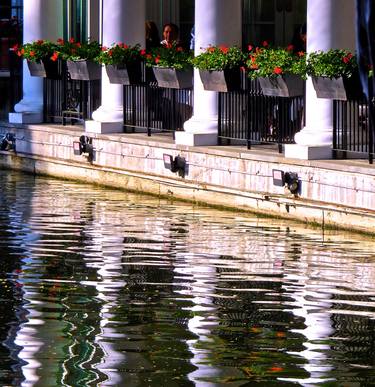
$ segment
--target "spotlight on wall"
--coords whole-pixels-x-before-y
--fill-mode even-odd
[[[182,178],[185,174],[186,160],[182,157],[177,155],[174,159],[172,155],[167,154],[163,154],[164,167],[174,173],[176,173],[177,172]]]
[[[299,190],[300,186],[300,183],[298,179],[298,174],[293,172],[285,172],[281,170],[277,170],[275,169],[273,170],[272,171],[273,179],[273,183],[275,186],[286,187],[293,194],[297,194]]]
[[[92,138],[89,137],[85,135],[81,135],[79,139],[79,141],[74,141],[73,144],[74,155],[81,155],[83,154],[87,156],[91,159],[92,159],[94,154],[94,150],[92,142]]]
[[[5,151],[11,151],[11,150],[15,151],[16,147],[16,138],[14,134],[9,132],[7,133],[6,133],[0,141],[0,150]]]
[[[290,172],[286,172],[284,176],[285,180],[285,184],[286,186],[292,194],[296,194],[298,193],[300,184],[298,178],[298,174],[296,173]]]

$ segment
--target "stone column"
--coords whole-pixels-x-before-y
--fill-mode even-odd
[[[354,0],[341,1],[339,0],[307,0],[307,53],[320,50],[326,51],[332,48],[343,48],[355,51],[355,4]],[[306,83],[306,125],[300,132],[295,135],[295,139],[296,145],[285,145],[285,157],[304,159],[328,159],[332,157],[333,122],[332,108],[333,104],[332,100],[317,98],[311,79],[310,77]]]
[[[109,46],[115,43],[123,42],[129,45],[140,44],[143,48],[145,44],[145,0],[103,0],[103,46]],[[87,132],[100,133],[105,133],[122,132],[123,128],[123,86],[110,83],[104,67],[102,68],[102,104],[92,115],[93,121],[85,121],[85,127]]]
[[[59,8],[60,1],[56,0],[26,0],[24,4],[23,42],[25,43],[40,39],[46,39],[56,41],[59,36],[59,26],[57,21],[61,19],[62,7]],[[21,101],[14,106],[15,113],[9,113],[9,123],[39,123],[43,122],[43,78],[30,76],[26,60],[23,60],[23,97]]]
[[[241,11],[241,0],[204,0],[206,1],[195,0],[195,55],[197,55],[210,45],[227,45],[225,46],[241,45],[242,22]],[[193,145],[213,145],[217,144],[218,119],[218,111],[217,92],[205,91],[201,82],[198,70],[194,69],[194,110],[193,117],[184,123],[184,132],[175,132],[176,144]]]

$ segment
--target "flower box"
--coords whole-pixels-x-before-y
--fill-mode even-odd
[[[27,63],[29,70],[31,76],[48,78],[51,79],[61,79],[61,75],[59,74],[58,63],[57,61],[53,61],[49,59],[43,59],[45,60],[31,61],[27,60]]]
[[[200,69],[199,74],[205,90],[215,91],[220,92],[227,92],[239,90],[241,87],[241,74],[240,69],[228,69],[219,71],[215,71],[205,70]]]
[[[101,65],[98,64],[91,61],[85,60],[79,60],[75,61],[67,60],[67,66],[71,79],[76,80],[84,80],[88,81],[101,79]]]
[[[290,74],[281,75],[274,77],[270,77],[264,78],[262,77],[258,78],[263,94],[267,96],[282,97],[291,97],[300,96],[304,95],[304,80],[300,77],[296,75]]]
[[[153,66],[153,71],[159,87],[179,89],[193,88],[193,72],[192,68],[187,70],[177,70],[172,68],[168,68]]]
[[[107,65],[105,66],[107,74],[111,83],[115,84],[132,85],[136,85],[142,83],[142,73],[141,62],[136,63],[119,65]]]
[[[347,100],[360,99],[363,95],[362,87],[360,81],[358,73],[357,74],[353,74],[350,78],[346,77],[331,78],[325,77],[320,77],[312,76],[312,80],[315,91],[318,98],[322,98],[340,100]]]

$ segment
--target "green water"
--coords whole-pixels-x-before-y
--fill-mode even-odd
[[[260,218],[242,213],[225,212],[75,183],[0,171],[0,269],[0,386],[245,386],[375,386],[375,241],[358,235],[308,228],[288,222]]]

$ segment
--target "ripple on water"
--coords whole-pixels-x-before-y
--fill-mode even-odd
[[[317,383],[361,383],[368,386],[375,378],[374,364],[375,278],[375,240],[346,233],[309,228],[290,222],[260,218],[242,213],[226,212],[81,184],[0,171],[3,184],[0,188],[0,254],[1,260],[0,297],[3,312],[0,316],[1,348],[0,383],[20,385],[20,380],[27,380],[28,385],[70,385],[74,386],[119,385],[140,386],[173,385],[313,385]]]

